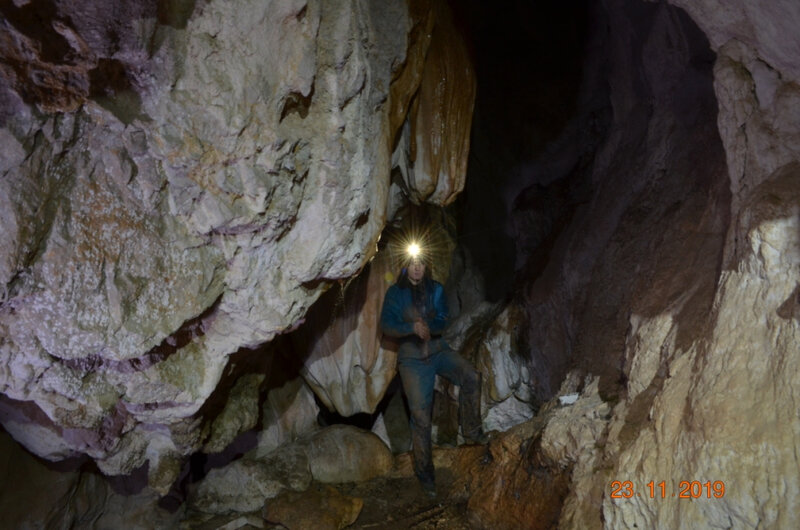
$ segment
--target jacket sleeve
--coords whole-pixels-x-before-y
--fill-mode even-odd
[[[437,282],[434,286],[433,298],[434,316],[425,320],[432,335],[441,335],[447,326],[448,324],[449,314],[446,299],[442,285]]]
[[[389,337],[400,338],[413,334],[413,323],[405,321],[403,317],[403,310],[401,294],[396,286],[391,286],[385,296],[381,313],[380,323],[383,333]]]

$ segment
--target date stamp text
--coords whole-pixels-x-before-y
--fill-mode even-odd
[[[610,485],[610,496],[614,499],[627,499],[635,497],[641,497],[655,499],[673,498],[684,499],[715,498],[722,498],[725,493],[725,485],[723,481],[680,481],[675,489],[674,483],[650,481],[641,489],[630,480],[625,481],[613,481]]]

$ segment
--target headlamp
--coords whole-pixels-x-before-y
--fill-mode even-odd
[[[418,258],[421,251],[420,246],[415,242],[411,242],[408,246],[406,251],[410,258],[414,259]]]

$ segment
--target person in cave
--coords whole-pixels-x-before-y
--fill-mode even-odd
[[[448,310],[442,285],[430,277],[429,270],[417,246],[413,245],[410,249],[410,257],[407,267],[403,269],[396,283],[387,290],[382,309],[380,323],[383,333],[399,341],[398,356],[398,369],[409,406],[414,471],[428,497],[436,497],[431,441],[431,422],[435,375],[441,375],[460,387],[459,398],[459,412],[462,434],[468,443],[485,444],[488,440],[482,428],[480,413],[480,373],[467,361],[450,347],[442,336],[448,322]]]

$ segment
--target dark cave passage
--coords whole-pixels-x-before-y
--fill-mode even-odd
[[[677,348],[686,348],[703,333],[718,278],[729,206],[724,153],[716,126],[717,108],[712,71],[715,58],[704,35],[682,10],[664,5],[606,6],[588,2],[565,4],[549,2],[520,4],[503,12],[480,3],[453,4],[457,20],[468,39],[478,78],[466,188],[452,208],[413,208],[398,217],[423,225],[441,223],[454,254],[438,256],[448,274],[449,297],[458,317],[473,313],[484,303],[520,309],[511,332],[520,369],[529,370],[530,410],[545,418],[552,410],[539,411],[556,394],[570,370],[580,379],[599,376],[599,394],[612,403],[625,398],[631,366],[626,342],[631,339],[631,323],[675,310]],[[458,443],[457,403],[446,381],[437,392],[434,419],[437,445],[444,448]],[[534,444],[524,456],[528,466],[538,469],[534,483],[550,486],[549,508],[562,505],[566,495],[564,474],[548,464]],[[625,437],[640,429],[665,379],[663,364],[646,390],[633,401],[626,419]],[[473,319],[460,351],[479,366],[488,353],[479,346],[498,312]],[[326,422],[352,423],[373,429],[377,414],[343,417],[322,407]],[[561,513],[541,506],[538,513],[552,524]],[[532,475],[506,476],[507,480],[529,483]],[[519,495],[519,490],[502,490],[501,497]],[[396,226],[384,234],[389,241],[396,236]],[[583,380],[567,390],[584,391]],[[496,377],[491,366],[485,376]]]
[[[475,65],[478,83],[474,115],[466,186],[457,203],[460,223],[459,243],[466,249],[485,280],[487,299],[494,302],[504,299],[515,288],[514,273],[529,254],[533,254],[538,244],[529,234],[518,234],[514,221],[515,202],[523,188],[546,185],[563,177],[563,169],[550,160],[545,150],[556,143],[566,127],[578,118],[582,84],[592,72],[585,72],[591,35],[603,21],[593,20],[597,15],[586,0],[574,2],[510,2],[502,8],[478,1],[452,2],[451,6],[466,36]],[[593,111],[602,115],[609,104],[600,85],[592,88],[599,107]],[[594,134],[599,138],[604,134],[601,115]],[[558,232],[561,226],[552,226],[542,237]],[[592,139],[583,149],[589,151],[599,140]],[[549,214],[557,225],[561,210]],[[542,160],[546,160],[555,167],[542,168]],[[550,201],[550,208],[559,208]]]
[[[717,104],[712,72],[715,57],[705,36],[683,10],[663,4],[517,3],[502,11],[476,2],[453,6],[468,36],[479,77],[467,183],[459,202],[459,241],[485,280],[487,300],[499,300],[508,295],[524,307],[528,323],[520,333],[536,374],[535,393],[543,400],[552,395],[570,368],[602,376],[602,390],[612,396],[624,387],[627,369],[624,343],[631,313],[658,314],[676,299],[689,283],[697,282],[693,313],[680,328],[690,342],[697,334],[712,298],[728,216],[724,152],[716,125]],[[717,256],[705,266],[683,273],[679,261],[689,255]]]

